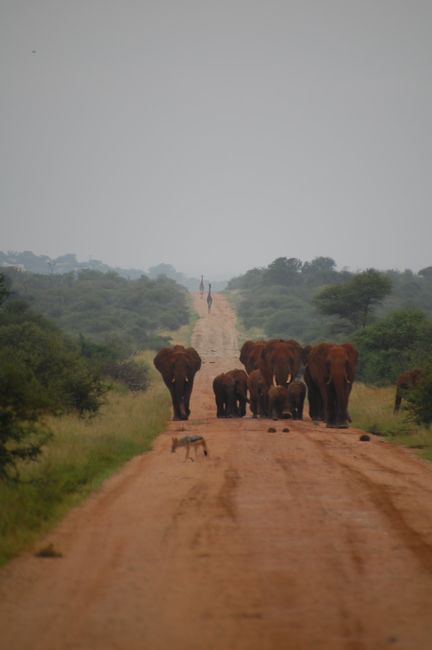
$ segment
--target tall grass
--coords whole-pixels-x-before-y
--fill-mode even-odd
[[[152,372],[154,384],[144,393],[138,395],[116,390],[110,392],[107,401],[98,416],[88,421],[72,416],[50,419],[48,423],[54,435],[44,450],[41,459],[22,468],[20,483],[0,483],[0,564],[4,563],[34,541],[40,534],[45,532],[73,505],[80,501],[93,490],[110,474],[131,457],[148,450],[157,434],[164,429],[170,413],[169,395],[156,374]]]
[[[399,414],[393,414],[393,409],[395,394],[395,387],[374,387],[356,383],[351,394],[349,411],[353,421],[354,426],[377,435],[386,436],[386,440],[393,443],[417,450],[419,455],[425,459],[432,460],[432,431],[429,427],[420,426],[410,420],[406,411],[402,408]]]

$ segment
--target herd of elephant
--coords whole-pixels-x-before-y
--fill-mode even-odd
[[[246,370],[234,369],[219,375],[213,380],[217,417],[243,417],[246,413],[246,406],[249,401],[252,417],[261,417],[302,419],[307,386],[310,418],[315,421],[324,421],[329,428],[347,428],[351,420],[348,411],[348,404],[357,365],[358,353],[351,343],[339,344],[321,343],[317,345],[302,347],[296,340],[278,340],[245,341],[241,349],[239,358]],[[189,407],[194,378],[201,366],[201,358],[194,348],[177,345],[159,351],[154,360],[154,365],[160,373],[171,395],[174,420],[187,420],[190,413]],[[303,382],[298,379],[303,367]]]

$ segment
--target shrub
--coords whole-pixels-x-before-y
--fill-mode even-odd
[[[51,434],[40,424],[39,420],[47,403],[46,395],[31,370],[21,362],[16,360],[10,352],[0,351],[0,481],[18,474],[18,462],[33,460],[40,455],[42,446]]]
[[[105,375],[115,380],[123,383],[132,391],[146,391],[150,384],[149,373],[149,369],[147,365],[133,361],[127,361],[127,362],[111,364],[105,367],[103,371]]]
[[[407,404],[406,408],[417,424],[424,424],[429,426],[432,422],[432,363],[428,363],[424,376],[417,386],[408,392],[406,396]]]

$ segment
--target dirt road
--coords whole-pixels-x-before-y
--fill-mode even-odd
[[[193,391],[192,420],[184,424],[188,433],[204,433],[208,442],[211,458],[185,463],[183,450],[170,454],[170,439],[183,423],[173,422],[158,439],[153,452],[133,460],[82,506],[74,510],[47,539],[65,554],[62,559],[38,559],[30,555],[17,559],[0,572],[0,645],[9,650],[293,650],[381,650],[388,648],[430,650],[432,643],[432,467],[403,451],[374,438],[368,443],[359,442],[359,433],[352,430],[339,432],[314,426],[309,422],[289,423],[290,433],[282,433],[283,424],[276,423],[277,433],[267,433],[268,421],[250,419],[221,421],[215,418],[211,382],[218,372],[239,366],[234,314],[222,297],[216,294],[210,316],[204,301],[194,298],[201,317],[195,328],[193,342],[205,361]]]

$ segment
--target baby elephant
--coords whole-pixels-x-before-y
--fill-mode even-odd
[[[288,388],[281,386],[271,386],[268,390],[268,408],[269,416],[275,420],[278,419],[285,419],[291,417],[292,414],[289,407],[289,397]]]
[[[225,417],[229,418],[236,417],[243,417],[246,413],[247,393],[247,376],[244,370],[236,369],[218,375],[213,382],[213,387],[217,410],[217,417]]]
[[[287,389],[288,395],[288,409],[291,413],[293,420],[303,420],[303,410],[306,393],[306,387],[304,383],[300,381],[294,381],[289,384]]]
[[[259,369],[255,369],[249,374],[247,380],[247,385],[250,397],[250,408],[253,414],[253,418],[257,418],[259,416],[266,417],[268,409],[267,404],[267,385]]]

